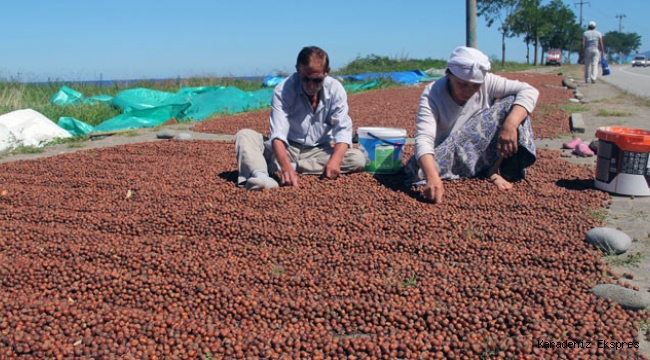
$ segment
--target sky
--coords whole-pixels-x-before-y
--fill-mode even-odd
[[[29,82],[53,80],[72,81],[127,80],[199,77],[264,76],[278,72],[293,73],[297,55],[302,47],[312,45],[320,46],[329,53],[332,71],[337,70],[357,58],[373,54],[398,59],[447,59],[455,46],[466,45],[466,0],[236,0],[118,0],[106,1],[84,0],[3,0],[0,28],[0,79]],[[603,34],[609,31],[635,32],[643,37],[640,52],[650,51],[650,0],[563,0],[579,18],[581,1],[583,25],[593,20]],[[496,24],[487,29],[484,18],[478,17],[477,22],[477,47],[493,59],[501,60],[501,38]],[[526,48],[522,38],[506,39],[506,60],[525,62]]]

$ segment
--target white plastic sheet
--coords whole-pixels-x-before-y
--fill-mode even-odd
[[[62,128],[46,117],[33,109],[23,109],[14,111],[0,116],[0,151],[15,148],[19,146],[27,146],[40,147],[58,138],[68,138],[72,136],[69,132]]]

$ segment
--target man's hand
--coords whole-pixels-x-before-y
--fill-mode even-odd
[[[334,145],[334,150],[323,170],[322,178],[334,180],[340,175],[340,165],[344,156],[350,146],[346,143],[338,143]]]
[[[294,168],[290,166],[286,169],[282,169],[281,176],[281,186],[291,186],[298,187],[299,185],[299,178],[298,173],[293,169]]]
[[[332,180],[337,178],[340,174],[340,163],[333,161],[330,159],[325,166],[323,172],[322,176],[323,178]]]
[[[424,195],[425,199],[431,201],[435,204],[441,204],[444,193],[444,189],[442,180],[438,176],[437,178],[427,182],[424,189]]]

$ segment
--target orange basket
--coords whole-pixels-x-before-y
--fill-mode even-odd
[[[650,152],[650,130],[646,130],[613,126],[599,127],[596,132],[596,136],[598,139],[615,143],[621,150],[642,153]]]

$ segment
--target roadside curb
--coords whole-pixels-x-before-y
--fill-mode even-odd
[[[571,132],[580,133],[584,133],[586,132],[586,128],[584,120],[582,113],[572,113],[570,117],[570,122]]]

